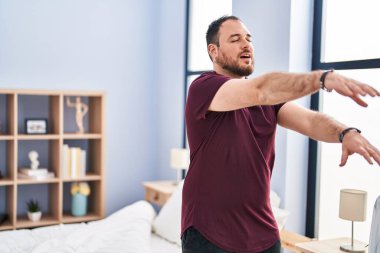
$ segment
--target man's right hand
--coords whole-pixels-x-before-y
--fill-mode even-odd
[[[326,89],[331,89],[344,96],[350,97],[352,99],[358,104],[363,107],[367,107],[369,105],[359,97],[362,96],[370,95],[371,97],[380,96],[380,92],[375,89],[369,85],[363,83],[347,77],[345,77],[335,72],[330,72],[332,73],[328,73],[325,79],[325,85]]]

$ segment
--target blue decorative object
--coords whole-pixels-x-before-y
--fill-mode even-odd
[[[78,193],[76,193],[76,194],[72,196],[72,209],[71,211],[73,216],[85,216],[87,213],[87,199],[88,197],[82,194]]]

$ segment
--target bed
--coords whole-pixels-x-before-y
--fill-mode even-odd
[[[173,194],[162,208],[158,215],[152,205],[144,200],[138,201],[121,209],[102,220],[85,223],[73,224],[63,224],[33,229],[25,229],[0,232],[0,253],[19,253],[23,252],[38,253],[58,252],[61,253],[114,253],[118,252],[133,253],[181,253],[180,240],[180,212],[182,187],[183,183],[181,183]],[[280,228],[284,225],[284,224],[289,213],[278,208],[279,200],[274,196],[270,196],[274,203],[273,209]]]

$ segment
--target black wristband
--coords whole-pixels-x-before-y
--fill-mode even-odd
[[[323,73],[320,78],[320,88],[323,90],[327,90],[325,91],[330,92],[333,90],[331,89],[327,89],[325,86],[325,79],[328,73],[330,73],[334,71],[333,67],[332,69],[325,71]]]
[[[351,127],[344,129],[339,135],[339,140],[342,144],[343,140],[343,139],[346,133],[352,130],[354,130],[359,133],[360,133],[362,132],[358,129],[353,127]]]

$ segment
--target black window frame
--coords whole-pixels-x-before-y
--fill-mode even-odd
[[[322,31],[323,15],[323,4],[324,0],[316,0],[314,3],[313,37],[312,48],[312,70],[327,70],[332,68],[338,70],[368,69],[380,68],[380,58],[333,62],[322,62],[321,59]],[[315,238],[316,212],[317,202],[316,195],[318,188],[316,178],[317,180],[318,147],[318,142],[310,139],[309,142],[308,176],[307,183],[307,197],[306,220],[305,235],[312,238]],[[317,111],[319,111],[319,92],[311,96],[310,109]]]

